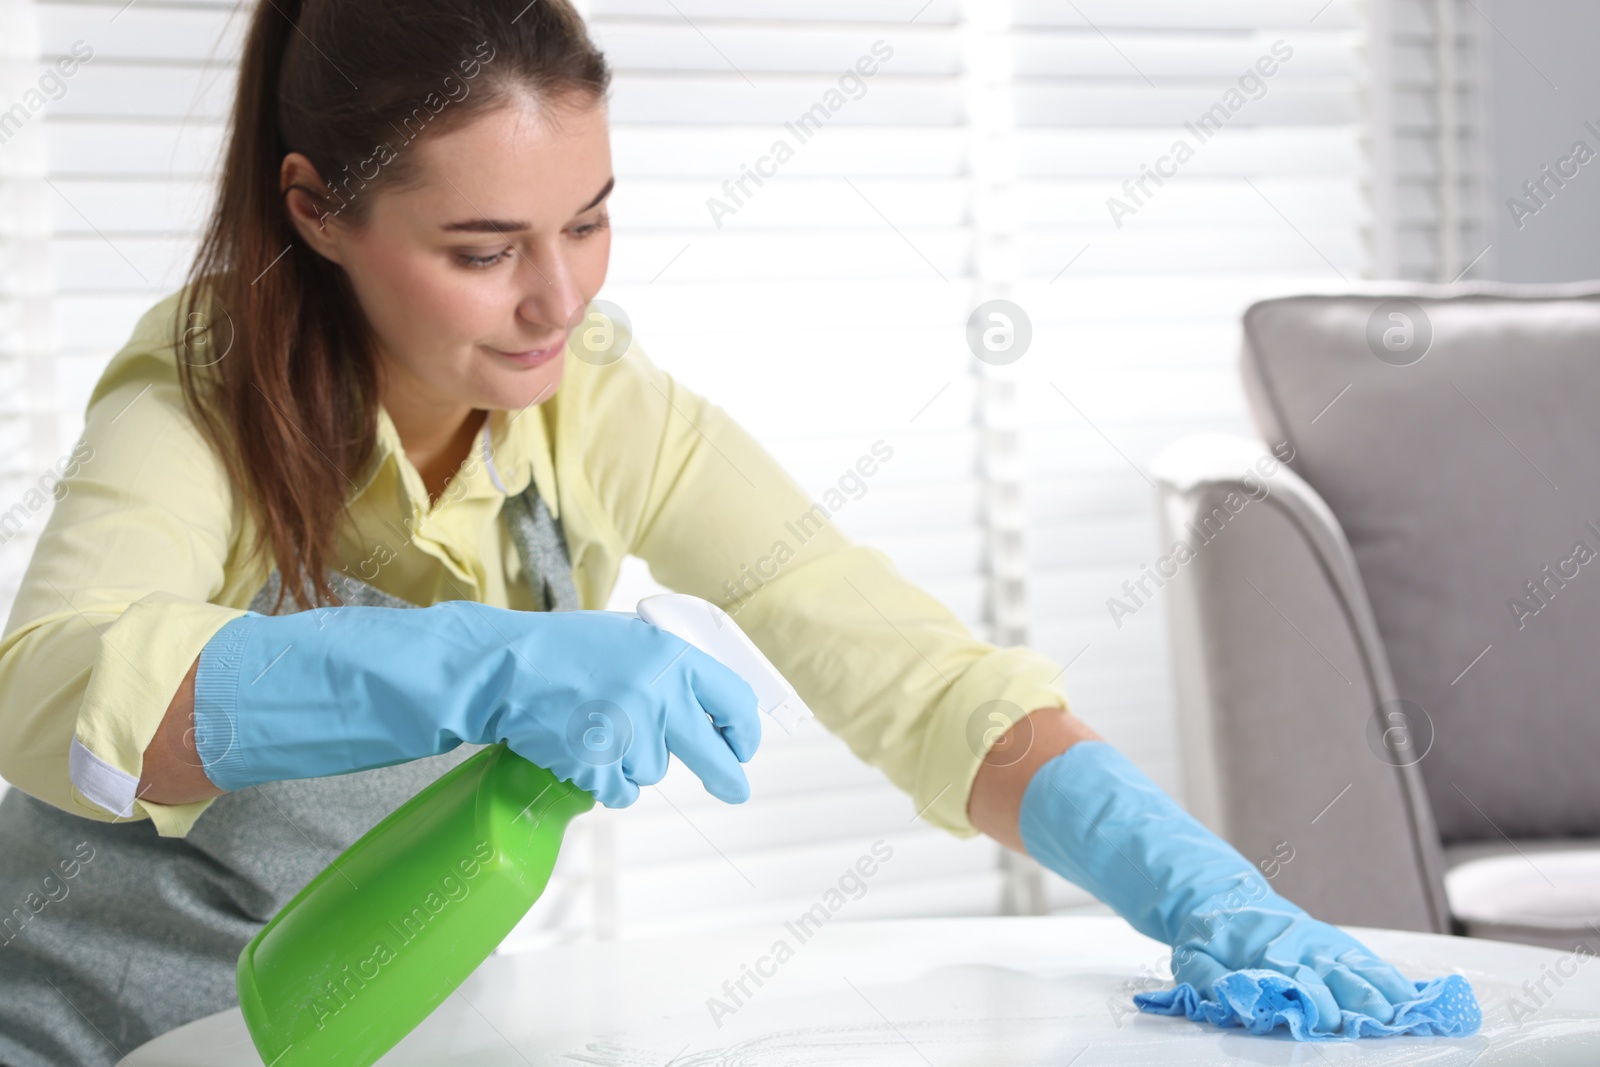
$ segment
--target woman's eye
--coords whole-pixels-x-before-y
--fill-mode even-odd
[[[609,218],[608,214],[599,217],[595,222],[577,227],[573,232],[581,239],[589,237],[595,233],[608,227],[609,223]]]
[[[460,264],[466,267],[476,269],[484,269],[492,266],[512,254],[513,250],[508,248],[499,252],[487,255],[476,255],[468,253],[458,253],[457,259]]]

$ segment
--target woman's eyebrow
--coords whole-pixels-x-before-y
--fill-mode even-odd
[[[520,220],[500,220],[484,218],[479,218],[442,224],[441,229],[448,232],[471,232],[498,233],[515,232],[530,229],[530,223]],[[614,188],[615,180],[614,176],[609,178],[597,195],[587,204],[578,210],[577,215],[592,208],[606,198]]]
[[[586,205],[577,212],[579,214],[592,208],[601,202],[613,189],[615,182],[614,176],[611,176],[606,182],[597,195]]]
[[[500,233],[520,231],[530,228],[529,222],[519,220],[500,220],[481,218],[443,224],[440,229],[450,232],[467,232]]]

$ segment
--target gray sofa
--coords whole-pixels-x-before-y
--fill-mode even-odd
[[[1330,922],[1486,936],[1559,948],[1600,950],[1600,288],[1470,286],[1270,299],[1245,312],[1242,372],[1259,440],[1210,435],[1177,441],[1155,460],[1168,606],[1190,809],[1262,866],[1278,890]]]

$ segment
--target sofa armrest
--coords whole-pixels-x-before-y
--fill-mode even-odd
[[[1163,450],[1150,468],[1157,485],[1163,544],[1160,571],[1167,591],[1181,740],[1186,752],[1186,794],[1194,814],[1257,863],[1279,892],[1330,922],[1449,933],[1438,835],[1415,764],[1429,740],[1421,722],[1410,732],[1393,730],[1398,694],[1349,544],[1327,504],[1259,440],[1212,434],[1183,439]]]

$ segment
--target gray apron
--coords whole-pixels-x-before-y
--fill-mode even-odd
[[[236,1005],[236,960],[245,945],[305,884],[383,817],[483,746],[464,743],[450,752],[398,765],[329,777],[272,782],[217,797],[183,838],[162,838],[148,819],[121,823],[98,822],[62,811],[13,788],[0,801],[0,1067],[108,1067],[143,1043],[193,1020]],[[505,500],[502,512],[539,610],[575,610],[579,606],[563,532],[531,482],[525,492]],[[329,572],[345,604],[415,607],[346,575]],[[249,606],[266,614],[276,596],[281,577],[276,570]]]

